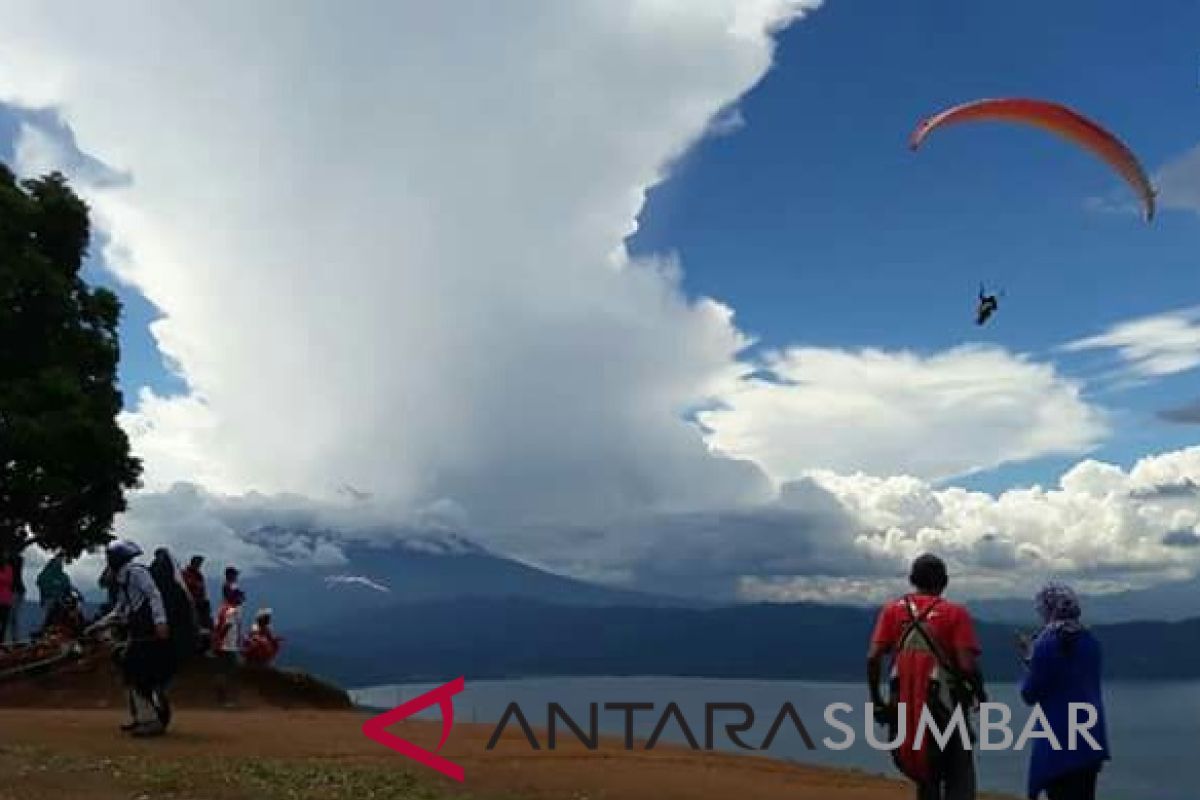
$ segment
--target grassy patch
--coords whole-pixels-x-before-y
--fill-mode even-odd
[[[37,786],[67,782],[96,791],[106,787],[123,789],[127,796],[156,800],[184,800],[198,797],[231,800],[445,800],[451,796],[406,771],[330,760],[294,760],[233,758],[169,759],[126,756],[105,758],[68,755],[27,747],[7,747],[0,750],[0,771],[12,778],[24,797],[39,797]]]

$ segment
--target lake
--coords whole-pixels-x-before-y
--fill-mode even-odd
[[[603,703],[653,702],[654,710],[635,713],[633,729],[638,738],[648,738],[670,701],[677,704],[703,746],[706,703],[735,702],[750,704],[756,714],[755,724],[743,737],[748,744],[759,745],[784,702],[792,703],[818,748],[809,751],[792,723],[783,724],[767,755],[775,758],[896,775],[888,755],[871,748],[863,738],[862,709],[866,694],[864,685],[789,681],[754,681],[651,677],[611,678],[569,678],[466,682],[466,692],[454,698],[456,719],[463,722],[497,723],[509,703],[518,702],[534,728],[546,728],[547,703],[557,703],[586,730],[589,703],[600,703],[599,726],[602,733],[620,736],[624,728],[623,712],[603,709]],[[1101,776],[1101,795],[1142,800],[1195,800],[1200,783],[1200,761],[1192,750],[1200,744],[1200,682],[1181,683],[1111,683],[1105,687],[1110,743],[1114,758]],[[980,788],[1023,797],[1028,752],[990,751],[978,753]],[[352,696],[359,705],[388,709],[433,688],[435,684],[406,684],[352,690]],[[849,703],[855,711],[842,717],[857,733],[855,746],[841,752],[822,746],[823,738],[842,739],[843,734],[826,723],[823,710],[831,703]],[[989,686],[992,701],[1009,704],[1015,714],[1011,727],[1018,735],[1027,717],[1014,685]],[[737,715],[716,714],[715,747],[733,751],[738,749],[724,734],[723,722],[736,721]],[[683,734],[673,719],[662,733],[662,741],[687,745]],[[508,726],[504,737],[520,737],[520,728],[514,723]],[[419,717],[439,718],[436,707]],[[560,737],[571,737],[570,731],[560,724]]]

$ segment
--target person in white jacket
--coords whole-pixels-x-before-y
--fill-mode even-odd
[[[92,629],[121,626],[126,630],[127,640],[123,650],[118,651],[125,683],[128,688],[132,721],[120,727],[138,737],[162,735],[170,718],[170,707],[165,688],[171,676],[170,635],[167,613],[160,593],[148,569],[134,560],[143,553],[139,546],[127,540],[116,540],[106,547],[106,561],[116,587],[116,604],[111,612],[93,625]]]

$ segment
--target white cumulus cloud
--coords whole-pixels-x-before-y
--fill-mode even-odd
[[[701,412],[699,419],[709,431],[708,442],[716,451],[757,463],[778,482],[788,481],[815,469],[883,475],[907,474],[936,481],[1042,455],[1084,453],[1107,433],[1103,415],[1081,398],[1080,387],[1058,374],[1052,366],[1034,362],[994,347],[968,346],[928,356],[877,350],[851,351],[797,347],[769,356],[765,364],[771,377],[753,376],[723,395],[723,406]]]
[[[921,552],[932,551],[945,555],[970,592],[983,595],[1004,595],[1026,591],[1050,575],[1069,578],[1094,591],[1148,586],[1162,581],[1192,577],[1200,565],[1200,554],[1171,544],[1171,534],[1196,531],[1200,521],[1200,446],[1140,459],[1130,470],[1092,460],[1081,461],[1063,474],[1056,487],[1015,489],[996,495],[953,487],[939,488],[919,479],[821,473],[813,477],[834,496],[861,527],[854,535],[856,548],[871,556],[892,560],[899,568]]]

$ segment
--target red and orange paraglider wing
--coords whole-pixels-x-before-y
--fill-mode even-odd
[[[974,121],[1004,121],[1040,127],[1089,150],[1111,166],[1137,193],[1143,204],[1147,220],[1153,219],[1155,212],[1155,192],[1145,172],[1134,153],[1115,136],[1091,120],[1065,106],[1047,101],[1028,99],[986,99],[967,103],[948,109],[921,122],[913,133],[910,142],[911,149],[917,150],[931,132],[946,125]]]

